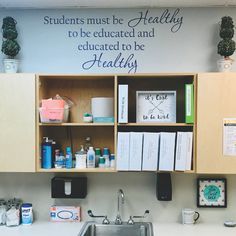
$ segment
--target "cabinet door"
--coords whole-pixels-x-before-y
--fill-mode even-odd
[[[197,173],[236,173],[236,156],[223,156],[223,119],[228,118],[236,118],[236,73],[204,73],[198,74],[197,87]]]
[[[1,74],[0,77],[0,150],[0,172],[35,172],[35,134],[36,130],[35,121],[35,74]]]

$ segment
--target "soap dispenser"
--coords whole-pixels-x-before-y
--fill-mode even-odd
[[[82,169],[86,168],[86,161],[87,157],[86,152],[83,147],[83,145],[81,145],[81,149],[78,153],[77,151],[75,155],[76,161],[75,168]]]

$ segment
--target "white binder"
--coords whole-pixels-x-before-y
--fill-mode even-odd
[[[177,132],[176,148],[175,161],[175,170],[178,171],[184,171],[186,170],[186,166],[187,150],[187,132]]]
[[[175,143],[176,133],[174,132],[161,132],[160,135],[160,145],[159,164],[159,170],[164,171],[172,171],[174,170],[174,166],[175,148]]]
[[[144,132],[143,145],[143,155],[142,170],[145,171],[156,171],[157,169],[158,162],[159,146],[159,138],[160,134],[158,133],[156,133]]]
[[[121,170],[128,171],[129,169],[129,141],[130,143],[129,136],[129,132],[118,132],[117,147],[117,170]]]
[[[187,132],[187,143],[186,147],[187,145],[186,161],[186,170],[191,170],[192,168],[192,161],[193,145],[193,132]]]
[[[118,88],[118,123],[128,123],[128,85],[119,85]]]
[[[142,159],[143,141],[143,133],[141,132],[130,132],[130,140],[129,157],[129,170],[134,171],[141,171]]]
[[[175,161],[175,169],[176,171],[180,171],[191,170],[192,160],[192,141],[193,133],[191,132],[177,132],[176,150]]]

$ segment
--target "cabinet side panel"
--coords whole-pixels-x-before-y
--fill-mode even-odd
[[[1,90],[0,97],[0,146],[1,150],[0,155],[0,171],[5,172],[34,172],[35,170],[35,120],[35,74],[0,74],[0,86]]]
[[[236,98],[236,73],[204,73],[198,75],[197,98],[197,173],[236,173],[236,156],[231,157],[223,155],[223,118],[236,118],[236,108],[235,104]]]

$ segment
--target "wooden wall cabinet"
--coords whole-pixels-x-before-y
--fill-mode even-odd
[[[0,143],[1,150],[0,155],[0,172],[35,172],[35,161],[36,139],[35,141],[36,133],[35,110],[36,106],[35,101],[35,74],[1,74],[0,77]]]
[[[221,174],[236,174],[236,156],[223,156],[223,119],[228,118],[236,118],[236,73],[199,73],[197,81],[197,151],[197,165],[196,167],[197,173]]]
[[[185,84],[194,84],[194,94],[196,94],[196,74],[187,73],[183,73],[169,74],[165,74],[139,75],[125,75],[117,77],[117,84],[127,84],[128,86],[128,124],[121,124],[117,123],[117,130],[121,132],[176,132],[178,131],[193,132],[193,137],[194,146],[193,144],[192,170],[188,171],[185,171],[185,173],[195,173],[195,142],[196,126],[195,122],[190,124],[185,123]],[[136,119],[136,91],[176,91],[176,123],[138,123]],[[196,101],[193,105],[196,106]]]
[[[70,111],[69,121],[66,123],[40,123],[39,117],[37,120],[37,141],[38,145],[37,152],[37,171],[40,172],[115,172],[115,169],[107,168],[65,169],[45,169],[41,168],[41,144],[43,137],[48,137],[61,144],[61,150],[65,150],[66,146],[71,146],[73,152],[80,150],[80,146],[84,143],[86,137],[91,137],[92,146],[101,148],[108,147],[111,153],[115,153],[116,127],[116,120],[112,123],[83,123],[83,113],[91,113],[91,98],[96,97],[116,97],[116,89],[115,76],[107,75],[97,75],[99,76],[90,75],[38,75],[37,82],[38,99],[37,104],[39,108],[41,99],[47,99],[53,97],[58,94],[72,100],[74,104]],[[116,101],[114,98],[114,117],[116,117]]]
[[[236,157],[223,156],[223,119],[228,118],[236,118],[236,73],[201,73],[197,74],[168,74],[146,75],[45,75],[38,75],[36,80],[35,74],[0,74],[0,86],[1,90],[0,97],[0,145],[1,149],[0,158],[0,172],[36,172],[56,172],[60,171],[67,172],[68,170],[42,169],[40,159],[40,143],[45,135],[61,142],[63,148],[70,144],[70,139],[73,138],[74,150],[78,149],[86,136],[91,136],[93,145],[100,147],[108,147],[112,153],[116,153],[116,139],[118,131],[149,131],[153,132],[168,131],[194,131],[193,169],[189,173],[224,174],[236,174]],[[161,124],[155,123],[136,123],[136,94],[137,90],[177,90],[177,122]],[[70,119],[68,123],[56,124],[44,124],[39,121],[38,109],[41,99],[55,96],[57,94],[71,98],[75,104],[70,112]],[[87,124],[82,121],[83,113],[90,112],[90,104],[91,98],[100,96],[114,97],[114,123],[95,123]],[[129,84],[129,119],[128,124],[119,124],[117,120],[118,84]],[[185,96],[184,91],[185,83],[193,83],[195,87],[195,109],[196,117],[194,124],[185,124],[184,119],[185,114],[184,107]],[[72,170],[68,171],[72,172],[116,172],[115,169],[96,169]]]
[[[112,153],[116,153],[117,131],[140,131],[144,132],[179,131],[191,131],[195,134],[195,124],[185,124],[185,84],[195,83],[196,74],[158,74],[156,75],[121,75],[117,76],[113,75],[38,75],[37,82],[37,109],[42,99],[53,97],[57,94],[70,98],[75,103],[70,112],[70,117],[68,123],[54,124],[49,124],[41,123],[37,115],[37,172],[116,172],[116,169],[106,168],[102,169],[98,168],[90,169],[45,169],[41,168],[41,155],[40,148],[43,137],[48,137],[59,142],[64,150],[66,146],[72,146],[73,152],[79,150],[81,144],[83,144],[85,137],[90,136],[94,147],[108,147]],[[177,91],[177,119],[176,123],[136,123],[136,90],[156,91],[171,90]],[[114,97],[114,115],[115,119],[114,123],[84,123],[82,119],[85,112],[91,112],[91,97]],[[128,84],[129,88],[129,120],[128,124],[120,124],[117,122],[118,84]],[[193,162],[193,169],[188,172],[193,173],[195,168],[195,159]]]

